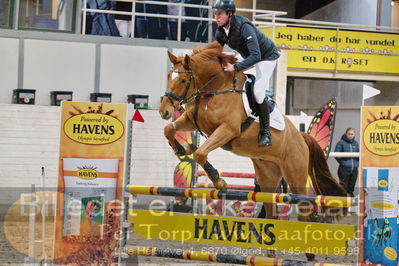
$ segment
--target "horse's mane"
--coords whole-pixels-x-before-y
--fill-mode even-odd
[[[236,63],[237,59],[235,55],[229,54],[224,54],[223,51],[223,47],[216,41],[214,41],[204,46],[195,46],[193,49],[193,55],[198,59],[200,63],[204,63],[208,61],[213,58],[215,59],[219,59],[220,63],[224,66],[227,62],[232,64]]]

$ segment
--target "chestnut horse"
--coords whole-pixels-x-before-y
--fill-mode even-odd
[[[235,63],[236,59],[234,55],[227,55],[222,53],[223,49],[216,41],[203,47],[193,49],[193,54],[177,57],[168,52],[169,58],[173,65],[173,69],[168,73],[168,87],[159,109],[160,116],[166,120],[170,119],[176,108],[184,103],[186,110],[182,116],[164,128],[164,134],[175,153],[179,155],[195,153],[195,160],[204,169],[216,188],[221,189],[226,189],[226,182],[219,176],[218,172],[207,160],[208,153],[229,143],[231,152],[238,155],[248,157],[252,160],[254,166],[256,178],[263,192],[274,192],[282,177],[287,181],[292,192],[296,194],[307,194],[306,182],[310,175],[316,193],[320,195],[346,196],[345,190],[338,183],[330,173],[324,153],[318,144],[310,135],[299,132],[289,119],[285,117],[285,129],[281,131],[271,128],[273,146],[258,147],[257,139],[259,128],[259,123],[252,123],[245,131],[241,132],[241,124],[247,118],[242,99],[242,88],[246,78],[242,72],[235,73],[223,71],[223,66],[226,62]],[[198,149],[192,145],[180,145],[175,139],[175,131],[193,131],[199,129],[209,137]],[[273,204],[265,204],[268,218],[277,218],[272,211]],[[301,210],[298,220],[309,221],[309,215],[301,215]]]

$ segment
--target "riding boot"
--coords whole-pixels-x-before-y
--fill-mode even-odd
[[[270,146],[272,145],[272,139],[269,126],[270,118],[269,108],[268,107],[267,100],[265,99],[262,104],[257,104],[259,117],[259,130],[258,145],[259,147]]]

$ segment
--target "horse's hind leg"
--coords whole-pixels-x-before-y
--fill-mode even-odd
[[[251,159],[253,163],[255,171],[256,178],[260,187],[262,192],[274,193],[280,181],[282,176],[280,168],[275,163],[261,160],[257,159]],[[266,219],[278,219],[277,208],[277,204],[267,203],[263,203],[266,211]],[[275,257],[275,250],[268,250],[266,254],[270,257]]]
[[[306,186],[308,177],[308,170],[309,164],[308,153],[306,149],[303,149],[307,152],[302,152],[292,153],[285,159],[282,165],[282,173],[290,188],[292,193],[296,194],[307,195],[308,191]],[[313,212],[313,206],[309,205],[309,204],[305,202],[298,205],[298,221],[311,222],[311,216]],[[315,254],[306,253],[307,261],[313,261],[315,257]]]

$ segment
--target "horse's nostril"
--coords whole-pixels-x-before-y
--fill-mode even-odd
[[[170,114],[169,113],[167,110],[165,111],[163,116],[166,117]]]

